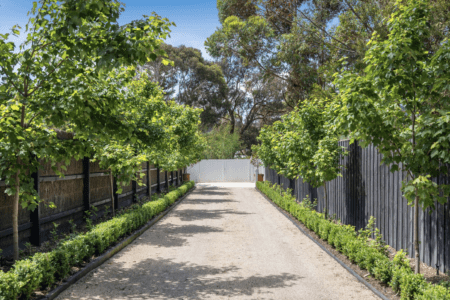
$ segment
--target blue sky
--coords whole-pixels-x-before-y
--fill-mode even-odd
[[[182,44],[200,49],[205,57],[209,57],[206,53],[204,46],[204,42],[216,29],[220,25],[215,0],[120,0],[127,5],[125,11],[120,17],[119,22],[123,24],[139,18],[144,14],[149,15],[154,11],[159,15],[167,18],[171,21],[176,23],[177,27],[172,27],[171,37],[167,41],[167,43],[177,46]],[[32,6],[32,0],[0,0],[0,33],[7,33],[13,25],[17,24],[24,26],[28,20],[27,13]]]

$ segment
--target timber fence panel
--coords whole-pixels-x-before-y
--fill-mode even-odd
[[[111,200],[111,182],[108,170],[102,169],[97,162],[92,162],[88,157],[80,160],[72,159],[66,171],[61,168],[64,163],[57,163],[56,167],[66,176],[60,178],[51,167],[50,163],[41,162],[41,169],[36,173],[30,175],[34,183],[35,188],[43,202],[33,211],[20,208],[19,213],[19,240],[22,248],[27,241],[38,246],[43,242],[52,238],[50,233],[56,226],[59,233],[66,233],[70,231],[69,221],[74,221],[75,224],[79,225],[85,222],[85,211],[93,207],[98,209],[91,218],[100,218],[111,211],[113,201],[116,209],[124,208],[132,204],[134,200],[138,200],[149,195],[150,190],[156,191],[157,185],[157,168],[150,163],[143,163],[139,172],[142,185],[135,182],[122,186],[122,193],[117,195],[117,179],[113,179],[114,196]],[[12,255],[12,197],[4,193],[6,187],[3,181],[0,181],[0,222],[0,247],[3,251],[4,256]],[[171,173],[171,183],[178,183]],[[56,208],[50,208],[49,202],[55,203]],[[162,179],[159,186],[163,187],[166,183]],[[164,169],[160,172],[164,176]]]

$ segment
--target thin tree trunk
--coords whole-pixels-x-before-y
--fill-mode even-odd
[[[113,177],[112,170],[110,170],[110,184],[111,188],[110,191],[111,189],[112,206],[112,217],[115,217],[115,207],[114,194]]]
[[[19,228],[18,221],[19,208],[20,194],[20,169],[16,171],[15,178],[15,186],[16,192],[14,196],[13,207],[13,214],[12,218],[13,224],[13,257],[14,261],[19,260],[19,233],[18,226]],[[26,106],[22,105],[21,112],[21,128],[24,129],[25,119],[25,107]],[[21,165],[21,160],[19,156],[17,158],[17,167],[19,168]]]
[[[414,237],[415,257],[415,273],[418,274],[420,273],[420,261],[419,238],[418,231],[419,231],[418,227],[419,217],[419,198],[417,194],[417,190],[416,188],[416,193],[414,211]]]
[[[16,192],[14,196],[13,207],[13,216],[12,214],[13,222],[13,253],[13,257],[14,261],[15,261],[19,259],[19,234],[18,225],[19,203],[20,181],[19,177],[20,173],[19,169],[16,173],[15,179],[16,181],[15,186]]]
[[[326,181],[323,185],[324,189],[324,193],[325,207],[325,219],[329,218],[328,217],[328,201],[327,194]]]

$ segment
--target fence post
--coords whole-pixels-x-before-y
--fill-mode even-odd
[[[176,185],[177,187],[179,184],[179,182],[178,171],[179,170],[175,171]]]
[[[114,204],[114,209],[117,210],[119,209],[119,200],[118,196],[119,196],[117,193],[118,189],[117,184],[117,180],[115,176],[114,175],[113,182],[113,188],[114,200],[113,198]]]
[[[172,171],[170,172],[171,178],[171,182],[172,186],[175,186],[174,179],[174,172]]]
[[[289,187],[292,191],[291,192],[294,197],[295,194],[295,180],[293,179],[289,179]]]
[[[161,188],[160,183],[161,185],[160,178],[160,169],[161,168],[157,167],[157,187],[156,191],[157,193],[161,193]]]
[[[137,184],[136,180],[133,180],[132,183],[132,201],[133,203],[137,203]]]
[[[32,224],[31,231],[30,241],[33,245],[37,246],[41,246],[40,223],[40,207],[39,202],[37,206],[33,211],[30,211],[30,220]],[[39,169],[35,172],[30,175],[33,179],[34,183],[34,188],[39,196],[40,188],[40,182]]]
[[[168,172],[166,170],[164,174],[165,178],[165,182],[164,187],[167,192],[169,188],[168,176]]]
[[[84,211],[89,211],[90,209],[90,158],[88,157],[84,157],[82,162],[83,170],[83,203]]]
[[[150,162],[147,162],[147,193],[148,197],[152,198],[151,197],[151,166]]]
[[[181,183],[183,183],[183,169],[180,169],[180,171]]]

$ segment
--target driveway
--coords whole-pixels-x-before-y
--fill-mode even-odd
[[[217,184],[198,184],[196,189],[173,210],[154,226],[104,264],[90,273],[60,295],[58,299],[365,299],[380,299],[375,295],[304,235],[287,219],[255,190],[254,184],[215,183]]]

